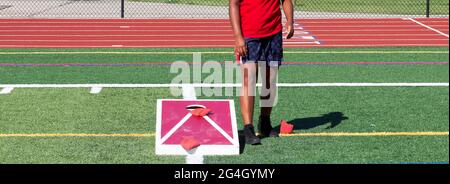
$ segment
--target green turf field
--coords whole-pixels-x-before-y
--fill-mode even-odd
[[[279,104],[274,108],[273,125],[277,126],[281,119],[285,119],[296,125],[295,133],[334,133],[338,132],[359,133],[396,132],[418,133],[423,132],[447,132],[446,135],[412,136],[298,136],[264,139],[261,146],[245,146],[240,156],[206,156],[205,163],[414,163],[431,162],[448,163],[449,154],[448,87],[304,87],[300,88],[279,88]],[[64,89],[39,88],[35,89],[14,89],[11,94],[0,95],[0,163],[184,163],[185,159],[180,156],[155,156],[154,151],[155,114],[156,99],[167,98],[181,98],[172,96],[169,88],[105,88],[100,94],[90,94],[88,88]],[[116,63],[171,62],[178,60],[192,61],[192,54],[176,52],[204,52],[202,60],[224,61],[233,59],[229,49],[0,49],[0,64]],[[146,66],[78,66],[0,67],[0,84],[72,84],[121,83],[125,84],[170,83],[175,74],[169,74],[169,65],[150,65]],[[448,64],[434,65],[287,65],[281,67],[279,83],[392,82],[449,83]],[[400,62],[449,62],[448,47],[402,47],[396,48],[377,48],[339,49],[335,48],[307,49],[286,49],[285,60],[295,62],[318,61],[323,62],[363,62],[367,61]],[[138,134],[143,136],[130,137],[95,137],[57,136],[65,134]],[[238,100],[236,96],[215,97],[199,96],[199,98],[224,98]],[[12,134],[32,135],[40,133],[41,137],[17,137]],[[239,126],[241,118],[237,115]],[[256,109],[255,116],[260,113]]]
[[[301,11],[326,12],[345,13],[365,13],[388,14],[424,15],[426,8],[426,0],[375,0],[370,1],[356,0],[316,0],[312,1],[304,0],[295,0],[294,3],[296,10]],[[176,4],[202,5],[219,6],[228,6],[229,0],[131,0],[138,2],[152,2]],[[433,15],[445,15],[449,13],[448,5],[448,1],[444,0],[432,0],[430,3],[430,13]]]

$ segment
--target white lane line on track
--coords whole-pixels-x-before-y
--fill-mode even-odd
[[[302,24],[302,26],[295,26],[296,29],[313,28],[323,28],[336,27],[357,28],[363,28],[370,27],[375,28],[379,28],[406,27],[404,28],[417,27],[414,25],[337,25],[322,25],[324,26],[312,25]],[[109,26],[96,26],[86,25],[85,28],[181,28],[179,29],[186,28],[195,28],[202,27],[211,28],[211,26],[121,26],[117,25]],[[76,26],[2,26],[2,28],[50,28],[48,29],[57,28],[83,28],[82,24]],[[214,26],[214,28],[230,28],[230,26]],[[435,25],[433,26],[442,27],[448,27],[448,25]],[[414,22],[416,21],[413,18]]]
[[[139,30],[121,29],[99,30],[95,29],[85,30],[33,30],[29,29],[25,30],[22,29],[18,30],[0,30],[0,32],[47,32],[45,33],[52,32],[103,32],[101,33],[108,32],[165,32],[178,32],[176,33],[183,32],[228,32],[232,33],[232,30],[225,29],[221,30],[200,30],[202,29],[194,30],[166,30],[168,29],[162,30]],[[413,30],[406,28],[408,29],[381,29],[377,30],[371,29],[372,30],[350,29],[342,29],[332,30],[332,32],[343,32],[347,31],[360,32],[416,32],[421,32],[428,29],[424,28],[423,30]],[[328,29],[308,29],[308,31],[326,31],[330,32],[330,30]],[[450,30],[448,29],[442,29],[440,30],[446,31]]]
[[[449,35],[442,32],[429,26],[422,23],[414,19],[410,18],[407,19],[411,21],[412,21],[422,26],[435,32],[448,38],[449,38]]]
[[[105,19],[97,21],[73,20],[68,21],[64,20],[57,19],[51,20],[44,20],[39,20],[25,21],[11,20],[0,20],[0,24],[4,24],[23,23],[23,24],[30,23],[34,24],[38,23],[47,24],[97,24],[95,25],[102,24],[187,24],[185,23],[194,24],[196,23],[201,24],[229,24],[229,21],[225,19],[220,20],[219,18],[214,21],[205,21],[191,20],[169,21],[163,21],[159,20],[155,21],[155,20],[148,19],[144,21],[124,20],[115,21],[109,20],[105,20]],[[395,18],[390,19],[361,19],[347,20],[343,20],[311,19],[296,19],[295,22],[296,24],[301,23],[308,23],[327,24],[348,23],[352,24],[359,23],[401,23],[399,24],[405,23],[401,19]],[[425,20],[428,22],[441,22],[445,23],[448,22],[448,18],[440,18],[436,19]]]
[[[316,44],[289,44],[285,45],[289,48],[304,47],[335,47],[339,48],[354,47],[382,47],[411,46],[438,46],[440,47],[449,46],[449,44],[429,44],[425,43],[417,44],[395,44],[397,43],[390,44],[386,44],[381,44],[320,44],[322,45]],[[5,48],[114,48],[110,45],[30,45],[32,44],[27,45],[5,44],[0,44],[0,47]],[[187,45],[123,45],[122,48],[181,48],[179,47],[188,48],[209,48],[213,47],[224,48],[232,48],[233,45],[230,44],[226,45],[221,44],[209,45],[198,44],[200,45],[185,44]]]
[[[199,26],[201,25],[193,26],[180,26],[176,25],[160,26],[141,26],[143,25],[135,26],[121,26],[117,25],[105,26],[85,25],[86,26],[81,25],[71,26],[65,26],[58,25],[54,26],[2,26],[2,28],[51,28],[78,28],[82,27],[91,28],[134,28],[179,28],[189,28],[204,27],[208,28],[212,27],[210,25],[206,26]],[[214,26],[215,28],[219,27],[220,28],[232,28],[229,26]]]
[[[54,37],[141,37],[148,36],[146,37],[155,36],[159,37],[162,35],[156,34],[141,35],[131,34],[119,34],[113,35],[109,34],[95,35],[86,34],[86,35],[69,34],[65,35],[47,34],[24,35],[4,34],[5,35],[0,34],[0,36],[21,37],[37,36]],[[343,36],[436,36],[436,34],[422,33],[424,34],[315,34],[315,36],[338,36],[336,37]],[[205,37],[221,36],[228,37],[233,37],[228,34],[214,34],[210,35],[206,34],[172,34],[170,35],[165,35],[163,36],[180,37],[192,36]],[[298,34],[309,34],[309,32],[295,32],[296,36]]]
[[[288,45],[303,44],[322,44],[318,41],[310,41],[302,42],[297,40],[295,41],[285,41],[282,43]]]
[[[231,42],[235,41],[233,39],[211,40],[137,40],[139,39],[133,40],[119,40],[121,39],[113,40],[58,40],[22,40],[16,39],[18,40],[0,40],[0,42],[28,42],[26,43],[33,42]],[[439,39],[419,38],[415,39],[411,38],[403,38],[381,39],[376,38],[370,39],[358,38],[340,39],[330,39],[324,38],[319,40],[328,41],[346,41],[350,42],[367,41],[391,41],[395,40],[404,41],[444,41],[449,40],[443,38]],[[302,40],[306,41],[311,40],[316,38],[313,37],[296,37],[295,40],[288,40],[284,39],[284,43],[305,43],[303,42],[297,42]]]

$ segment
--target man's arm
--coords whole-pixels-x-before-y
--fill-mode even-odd
[[[240,15],[239,4],[239,0],[229,0],[229,15],[235,39],[235,53],[237,53],[241,56],[245,56],[247,53],[247,49],[246,47],[244,38],[242,34],[241,28]]]
[[[293,0],[282,0],[282,4],[283,10],[287,20],[286,25],[286,30],[288,34],[287,33],[286,39],[290,39],[294,34],[293,19],[294,8],[293,7]]]

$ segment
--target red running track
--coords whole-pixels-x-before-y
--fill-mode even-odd
[[[234,43],[230,26],[228,20],[222,19],[140,19],[134,20],[120,19],[0,19],[0,48],[97,48],[120,47],[162,47],[208,48],[227,47],[232,47]],[[295,22],[296,33],[292,39],[284,40],[285,47],[297,48],[302,47],[369,47],[392,46],[449,46],[449,18],[399,19],[300,19]]]

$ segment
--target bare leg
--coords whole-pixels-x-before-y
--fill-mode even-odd
[[[260,144],[260,139],[256,136],[253,124],[254,100],[256,88],[257,72],[257,63],[248,63],[241,65],[241,70],[243,79],[242,84],[240,99],[241,111],[244,123],[244,130],[245,140],[246,144],[250,144],[255,145]]]
[[[257,65],[258,64],[249,62],[241,65],[241,71],[243,79],[242,80],[242,85],[240,98],[241,112],[244,123],[244,125],[252,124],[253,123],[254,101],[256,82],[257,76]]]

